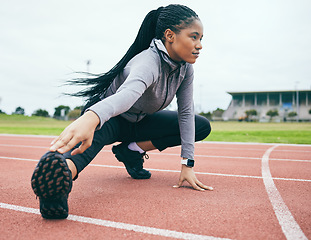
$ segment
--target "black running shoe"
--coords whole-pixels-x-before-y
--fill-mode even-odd
[[[40,211],[43,218],[50,219],[63,219],[67,218],[68,214],[68,194],[70,193],[72,186],[72,179],[71,172],[67,165],[66,160],[63,155],[57,152],[48,152],[43,155],[36,167],[33,174],[31,179],[31,183],[34,193],[39,197],[40,205]]]
[[[132,178],[137,179],[148,179],[151,177],[151,173],[143,168],[144,158],[143,160],[144,155],[147,160],[149,158],[147,154],[145,153],[142,154],[137,151],[133,151],[128,148],[128,143],[122,143],[120,144],[112,147],[112,150],[118,160],[118,161],[122,162],[125,166],[127,171]]]

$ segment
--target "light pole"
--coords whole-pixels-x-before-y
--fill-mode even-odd
[[[91,60],[87,60],[86,63],[87,67],[87,71],[89,74],[89,67],[91,63]]]

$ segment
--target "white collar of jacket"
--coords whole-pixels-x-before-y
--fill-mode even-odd
[[[163,60],[170,65],[173,69],[177,67],[180,67],[186,64],[186,62],[182,62],[180,63],[176,62],[170,58],[169,54],[166,48],[163,43],[160,39],[156,39],[154,38],[151,42],[150,47],[152,48],[156,47],[155,48],[161,52],[160,54],[161,54]]]

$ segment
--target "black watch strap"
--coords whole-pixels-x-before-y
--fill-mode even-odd
[[[191,159],[182,159],[181,162],[181,164],[185,165],[189,167],[194,167],[194,163],[195,161]]]

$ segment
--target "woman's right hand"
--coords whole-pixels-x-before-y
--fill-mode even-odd
[[[93,138],[94,133],[96,128],[100,122],[99,117],[92,111],[88,111],[85,113],[67,127],[65,129],[57,138],[53,140],[51,144],[50,151],[57,151],[62,154],[70,150],[77,144],[81,142],[83,143],[79,147],[72,151],[71,155],[74,155],[82,153],[89,147],[91,146]]]

